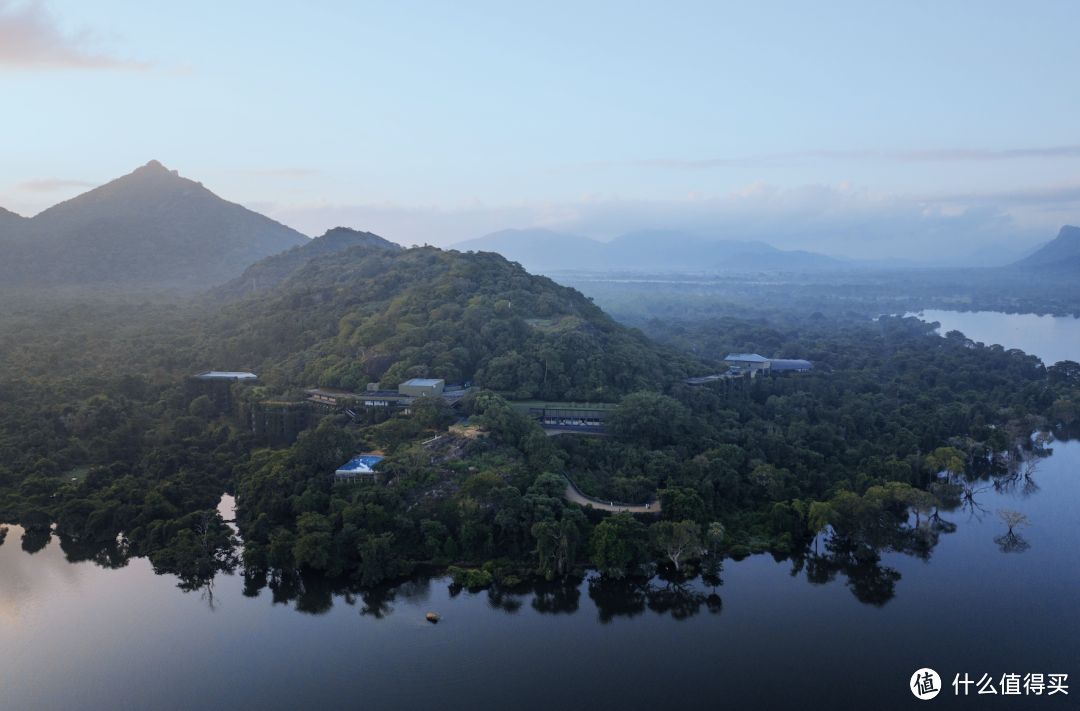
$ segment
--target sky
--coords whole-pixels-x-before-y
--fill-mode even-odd
[[[721,2],[336,2],[328,0],[152,3],[123,0],[0,0],[1,207],[29,216],[155,159],[214,192],[314,236],[338,224],[375,232],[397,242],[447,245],[506,228],[544,227],[606,240],[637,229],[677,229],[717,239],[760,239],[776,246],[858,258],[898,257],[954,261],[979,250],[1021,250],[1052,238],[1063,224],[1080,224],[1080,44],[1080,2],[725,3]]]

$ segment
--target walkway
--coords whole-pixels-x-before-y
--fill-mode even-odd
[[[563,497],[569,501],[578,503],[584,506],[588,503],[597,509],[614,512],[649,513],[659,514],[661,510],[660,502],[653,502],[647,507],[643,505],[635,505],[602,501],[584,495],[568,478],[568,485]]]

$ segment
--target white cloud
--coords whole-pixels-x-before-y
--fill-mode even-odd
[[[1008,245],[1019,249],[1053,238],[1062,224],[1080,223],[1080,183],[1042,186],[1003,191],[939,194],[875,193],[846,184],[836,187],[817,184],[782,190],[759,180],[728,195],[667,201],[602,199],[589,195],[578,201],[522,204],[508,206],[412,207],[390,204],[343,205],[324,202],[291,205],[271,204],[251,206],[312,236],[339,225],[372,231],[398,243],[448,245],[507,228],[540,227],[607,240],[628,232],[645,229],[671,229],[719,239],[760,240],[784,249],[802,249],[855,258],[959,259],[986,245]]]
[[[771,167],[815,160],[832,160],[917,163],[926,162],[976,162],[1033,159],[1080,158],[1080,144],[1048,147],[999,150],[965,149],[941,149],[898,151],[876,150],[834,151],[805,151],[733,158],[719,158],[691,160],[660,158],[631,160],[631,164],[641,167],[692,170],[741,167]],[[559,170],[571,171],[579,166],[567,166]]]
[[[143,71],[151,67],[149,63],[123,59],[93,50],[94,36],[86,30],[73,34],[65,34],[61,29],[57,20],[47,9],[41,0],[31,0],[17,5],[7,0],[0,0],[0,69],[46,70],[51,69],[78,69]]]

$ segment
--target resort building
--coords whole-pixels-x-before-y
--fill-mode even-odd
[[[807,360],[789,359],[767,359],[757,354],[738,353],[728,355],[724,361],[731,366],[726,373],[690,378],[682,381],[691,386],[703,386],[721,380],[741,377],[749,375],[753,377],[759,374],[768,375],[777,374],[785,372],[808,372],[813,370],[813,364]]]
[[[308,427],[314,418],[309,404],[305,402],[285,401],[263,401],[252,405],[250,409],[250,424],[252,433],[259,441],[269,444],[289,444],[295,441],[300,431]]]
[[[398,387],[398,392],[402,395],[413,397],[442,396],[444,389],[445,381],[441,379],[428,379],[416,378],[401,383]]]
[[[231,412],[233,408],[232,386],[237,383],[252,384],[257,380],[257,375],[247,372],[211,371],[195,375],[189,382],[189,388],[193,398],[205,395],[212,400],[218,412]]]
[[[812,363],[805,360],[779,359],[768,359],[756,354],[729,354],[724,361],[732,366],[733,373],[738,374],[761,372],[765,374],[770,374],[784,372],[807,372],[813,369]]]
[[[377,473],[370,467],[382,460],[382,456],[361,454],[356,456],[333,473],[330,478],[332,482],[352,482],[360,480],[368,480],[373,481]]]
[[[543,427],[550,432],[559,431],[602,432],[605,420],[617,405],[609,403],[547,402],[526,401],[509,403],[513,409],[526,414],[540,422]]]

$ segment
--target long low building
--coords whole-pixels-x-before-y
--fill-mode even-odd
[[[527,401],[523,402],[510,402],[511,408],[524,413],[537,420],[547,429],[556,428],[560,429],[567,428],[597,431],[602,430],[605,420],[617,405],[609,403],[549,402]]]
[[[190,380],[190,390],[194,398],[204,394],[211,399],[219,412],[232,412],[234,408],[232,389],[234,383],[252,384],[257,381],[258,376],[248,372],[226,371],[210,371],[193,376]]]
[[[753,376],[759,373],[766,375],[787,372],[807,372],[812,371],[814,366],[810,361],[798,359],[769,359],[754,353],[734,353],[728,355],[724,361],[731,367],[726,373],[686,379],[685,383],[692,386],[699,386],[708,384],[724,378],[739,377],[749,374]]]
[[[805,360],[779,359],[768,359],[756,354],[737,353],[739,354],[730,354],[725,358],[725,362],[732,366],[732,372],[738,369],[738,373],[753,373],[758,370],[765,373],[792,372],[806,372],[813,369],[813,364]]]
[[[813,364],[807,360],[795,359],[790,360],[784,359],[771,359],[769,362],[769,371],[774,373],[779,372],[807,372],[813,370]]]

